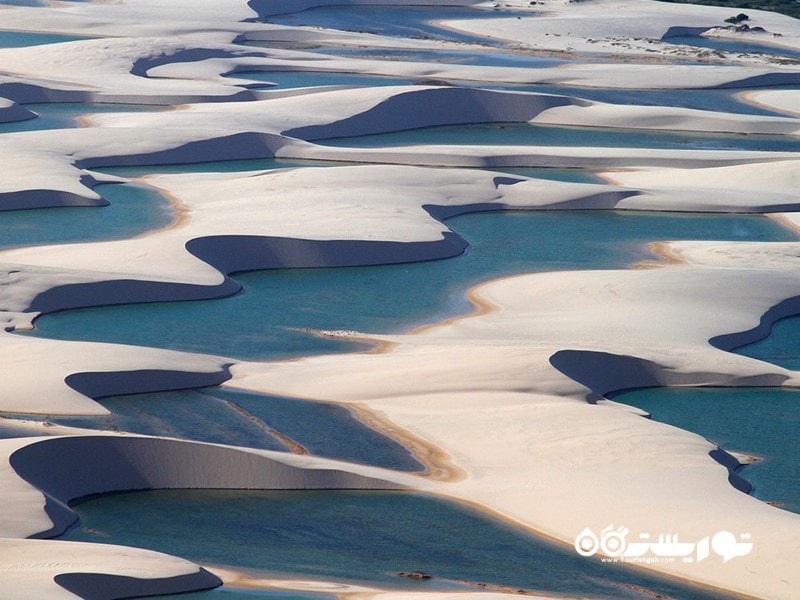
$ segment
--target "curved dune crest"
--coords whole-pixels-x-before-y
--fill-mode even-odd
[[[0,123],[21,121],[31,119],[36,117],[36,114],[13,101],[5,98],[0,97]]]
[[[404,489],[415,478],[377,469],[328,460],[276,452],[244,450],[221,446],[158,438],[84,435],[72,437],[57,437],[30,441],[10,455],[8,461],[18,476],[41,491],[47,499],[46,512],[54,524],[49,530],[32,532],[26,537],[52,537],[60,534],[75,521],[76,517],[68,507],[69,502],[89,495],[118,491],[159,489]],[[39,467],[48,463],[52,468],[45,472]]]

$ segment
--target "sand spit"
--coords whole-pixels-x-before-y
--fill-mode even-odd
[[[420,145],[372,149],[325,146],[325,139],[467,123],[523,123],[635,131],[778,136],[791,144],[800,134],[794,91],[753,88],[800,83],[800,68],[793,58],[706,50],[669,44],[670,36],[716,30],[733,10],[638,0],[507,2],[500,7],[534,12],[531,17],[447,22],[450,27],[515,41],[513,49],[271,24],[269,14],[334,4],[327,0],[200,0],[189,10],[178,0],[128,0],[1,8],[3,29],[87,35],[95,39],[0,50],[0,122],[27,119],[29,102],[97,102],[181,105],[179,111],[91,114],[82,128],[0,134],[0,210],[108,204],[93,188],[100,182],[125,180],[96,171],[104,166],[179,164],[257,158],[326,160],[331,166],[229,173],[155,175],[146,179],[182,206],[182,223],[132,239],[22,248],[0,252],[0,322],[5,330],[30,328],[37,314],[76,306],[217,297],[240,291],[228,273],[248,269],[379,264],[455,256],[467,246],[441,220],[463,212],[504,209],[609,209],[776,213],[797,224],[797,152],[538,146]],[[401,335],[372,335],[386,350],[263,364],[122,345],[79,343],[0,334],[0,353],[8,370],[0,380],[0,410],[41,414],[102,414],[94,399],[105,395],[222,384],[252,390],[340,403],[379,420],[381,430],[418,444],[445,472],[415,476],[318,458],[156,438],[52,428],[58,436],[0,439],[0,597],[49,599],[174,592],[215,586],[221,579],[181,559],[133,548],[25,539],[62,530],[75,518],[67,503],[88,494],[158,487],[418,489],[465,501],[571,546],[582,530],[626,527],[632,534],[672,535],[695,545],[719,532],[750,535],[752,553],[723,557],[724,549],[694,562],[652,560],[637,566],[732,592],[771,599],[795,597],[799,517],[747,496],[736,458],[699,436],[642,417],[641,412],[603,399],[603,393],[632,386],[800,386],[797,372],[726,352],[735,345],[765,336],[774,320],[800,311],[799,243],[712,242],[665,242],[661,250],[674,259],[647,269],[540,273],[491,282],[472,290],[476,313]],[[748,99],[786,113],[785,118],[659,107],[585,101],[572,85],[623,89],[743,88]],[[313,51],[359,47],[513,53],[513,57],[592,55],[563,66],[508,67],[334,56]],[[264,90],[236,75],[247,70],[377,74],[456,84]],[[607,184],[564,183],[482,170],[511,166],[576,167],[603,171]],[[762,11],[747,11],[783,47],[800,48],[798,21]],[[460,87],[465,82],[563,84],[563,96]],[[410,594],[350,589],[355,597]],[[246,39],[281,45],[273,48],[238,45]]]

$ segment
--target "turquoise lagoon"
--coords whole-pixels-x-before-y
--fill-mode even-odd
[[[0,48],[4,48],[27,47],[83,40],[90,38],[84,37],[49,33],[22,31],[0,31]],[[39,6],[44,4],[36,0],[29,3],[24,0],[16,1],[3,0],[0,5],[7,4],[16,5]]]
[[[788,510],[800,513],[800,391],[784,388],[649,388],[622,392],[611,395],[613,400],[638,407],[650,413],[654,419],[700,434],[724,449],[758,457],[758,462],[739,468],[740,474],[753,485],[752,495],[765,501],[773,502]]]
[[[513,588],[610,599],[652,598],[656,593],[684,600],[724,597],[650,575],[580,557],[573,549],[548,541],[466,506],[419,493],[186,491],[173,490],[108,495],[75,505],[82,522],[62,538],[66,539],[138,546],[178,555],[205,565],[230,566],[254,575],[335,580],[416,591],[467,590],[476,584],[507,586]],[[399,576],[398,572],[425,571],[434,578],[423,582]]]
[[[78,243],[89,241],[102,241],[129,238],[168,226],[174,219],[174,213],[168,200],[155,189],[135,184],[104,184],[95,187],[95,191],[112,204],[107,206],[93,207],[62,207],[7,211],[0,212],[0,248],[8,248],[49,244]]]
[[[413,38],[434,38],[441,41],[465,42],[496,46],[505,44],[485,37],[464,33],[436,25],[434,21],[446,19],[450,20],[524,16],[531,17],[534,13],[522,11],[492,11],[463,7],[422,6],[414,7],[392,6],[345,6],[344,5],[312,8],[298,12],[269,16],[266,20],[272,23],[291,26],[308,26],[369,33],[385,36]]]
[[[73,128],[80,127],[79,118],[97,113],[140,112],[149,112],[166,110],[164,106],[157,106],[134,104],[127,104],[66,102],[64,103],[40,103],[24,104],[25,108],[36,113],[37,117],[23,121],[0,123],[0,134],[27,131]]]
[[[622,268],[651,257],[646,243],[658,240],[689,239],[782,241],[798,239],[795,232],[761,216],[659,214],[618,211],[499,211],[458,216],[446,222],[471,244],[465,253],[456,259],[369,267],[269,270],[235,275],[244,288],[241,294],[212,301],[174,302],[102,307],[67,311],[41,317],[32,335],[61,339],[77,339],[124,343],[216,354],[251,360],[284,359],[309,354],[364,349],[364,345],[314,335],[307,330],[353,329],[368,332],[400,332],[472,310],[464,292],[483,281],[518,273],[556,270]]]
[[[792,59],[800,62],[800,50],[770,44],[766,39],[761,44],[750,38],[746,41],[722,38],[710,38],[699,35],[685,35],[683,36],[671,36],[663,39],[663,41],[671,44],[682,45],[711,49],[733,54],[767,54]],[[765,38],[771,38],[770,33],[763,33]]]
[[[99,417],[45,417],[48,421],[66,426],[104,430],[120,430],[139,434],[174,437],[189,440],[279,451],[290,451],[282,436],[301,445],[313,455],[404,471],[423,471],[423,467],[405,447],[360,422],[345,408],[340,405],[257,394],[233,389],[209,388],[200,390],[184,390],[103,398],[99,402],[113,414]],[[0,439],[5,431],[0,424]],[[26,414],[25,419],[36,418]]]
[[[631,148],[771,151],[800,152],[800,140],[794,136],[719,134],[688,132],[629,130],[598,127],[572,127],[523,123],[493,123],[428,127],[371,135],[313,140],[326,146],[369,148],[411,145],[510,145]]]
[[[762,340],[734,349],[735,353],[772,363],[791,370],[800,370],[800,317],[790,317],[779,320],[774,324],[770,335]]]
[[[781,240],[796,239],[796,234],[774,221],[758,216],[664,214],[600,211],[527,212],[503,211],[464,215],[447,222],[472,244],[459,258],[398,265],[328,269],[290,269],[236,274],[236,279],[245,287],[241,294],[213,301],[112,306],[61,312],[39,318],[34,335],[64,339],[90,339],[227,355],[256,360],[284,359],[305,355],[365,349],[367,345],[320,337],[302,329],[356,329],[375,332],[403,331],[471,310],[464,291],[478,283],[508,274],[545,270],[625,267],[638,260],[651,258],[646,243],[658,239],[690,239]],[[102,399],[113,416],[51,419],[63,424],[98,429],[112,429],[285,451],[286,446],[267,429],[274,428],[318,455],[406,470],[420,468],[402,447],[354,421],[343,408],[219,389],[201,391],[179,391]],[[258,424],[227,403],[232,402],[262,422]]]
[[[741,101],[735,95],[742,90],[732,89],[664,90],[628,89],[610,89],[555,85],[474,82],[457,80],[447,80],[458,86],[571,96],[597,102],[625,105],[672,106],[720,112],[769,116],[786,116],[781,113]],[[297,88],[326,85],[375,86],[426,84],[425,78],[414,79],[394,78],[376,75],[324,72],[242,72],[231,76],[273,83],[279,88]],[[781,86],[781,89],[798,89],[798,86]]]
[[[259,72],[250,71],[233,73],[228,76],[262,82],[266,85],[272,84],[281,88],[297,88],[319,86],[361,86],[366,87],[404,85],[411,85],[418,80],[372,75],[366,75],[350,73],[302,72],[282,71]]]

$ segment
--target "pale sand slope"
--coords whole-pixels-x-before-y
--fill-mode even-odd
[[[231,385],[260,391],[361,405],[443,448],[468,475],[465,480],[447,484],[450,494],[476,502],[569,544],[585,526],[598,531],[610,524],[627,526],[634,533],[675,533],[684,541],[697,541],[720,530],[752,534],[756,549],[749,555],[724,564],[718,556],[697,564],[654,564],[649,568],[762,598],[792,598],[795,591],[794,573],[800,517],[767,505],[734,489],[728,482],[728,472],[708,455],[716,448],[699,436],[642,418],[633,410],[603,401],[596,405],[585,402],[585,395],[624,387],[673,384],[714,385],[800,385],[796,373],[712,348],[707,340],[721,335],[758,328],[761,314],[800,291],[796,265],[797,244],[728,244],[729,252],[692,254],[693,266],[668,266],[647,270],[550,273],[516,277],[484,285],[476,295],[481,302],[497,308],[483,314],[432,327],[413,335],[380,337],[396,345],[387,353],[318,357],[287,363],[235,365]]]
[[[96,205],[104,202],[88,188],[98,181],[115,179],[87,172],[86,168],[132,164],[154,164],[265,157],[398,162],[458,166],[565,166],[614,167],[628,164],[669,166],[714,165],[793,158],[794,153],[691,150],[684,151],[631,148],[485,147],[437,147],[369,150],[324,148],[280,135],[310,139],[386,132],[427,126],[488,122],[525,122],[582,126],[587,125],[652,130],[668,128],[681,131],[756,133],[795,136],[800,128],[797,119],[738,115],[674,108],[633,107],[589,102],[566,96],[502,92],[460,88],[404,87],[336,90],[254,102],[233,102],[190,106],[178,111],[94,115],[91,128],[7,134],[0,141],[0,152],[7,156],[9,171],[0,184],[0,207],[10,209],[66,205]]]
[[[649,0],[591,0],[582,2],[551,1],[544,4],[542,17],[526,19],[500,19],[449,21],[449,25],[463,30],[514,41],[526,48],[575,52],[594,52],[644,56],[648,55],[685,57],[682,48],[662,42],[664,36],[685,33],[699,33],[703,30],[726,25],[723,20],[738,13],[734,8],[666,3]],[[775,38],[768,34],[739,35],[734,38],[749,41],[764,40],[794,48],[800,47],[800,21],[787,16],[763,11],[747,9],[751,26],[762,26],[770,33],[780,33],[781,37]]]

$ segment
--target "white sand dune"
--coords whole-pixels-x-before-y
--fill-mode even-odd
[[[499,51],[475,45],[269,24],[258,19],[280,12],[335,4],[328,0],[283,1],[201,0],[188,9],[178,0],[127,0],[123,3],[57,3],[44,7],[0,7],[1,28],[91,36],[96,39],[0,50],[0,123],[30,118],[24,103],[55,101],[180,105],[176,111],[93,114],[77,129],[0,134],[0,209],[107,205],[92,188],[99,182],[124,180],[92,170],[107,166],[208,162],[225,159],[272,158],[379,163],[232,173],[156,175],[145,180],[171,197],[176,217],[172,226],[131,239],[19,248],[0,252],[0,322],[6,330],[30,328],[36,314],[72,307],[124,302],[219,297],[240,290],[226,274],[245,269],[376,264],[455,256],[467,245],[441,221],[461,212],[509,208],[773,212],[797,226],[797,152],[539,146],[415,145],[372,149],[324,146],[325,139],[467,123],[523,123],[636,131],[779,136],[791,144],[800,134],[795,91],[752,88],[800,82],[797,62],[672,46],[661,38],[718,27],[735,10],[639,0],[505,2],[503,8],[530,10],[536,17],[450,21],[446,26],[514,41],[516,56],[594,54],[598,62],[534,69],[335,57],[313,52],[319,46]],[[264,364],[130,346],[58,341],[1,333],[0,350],[7,374],[0,379],[0,411],[37,414],[103,414],[93,397],[222,383],[245,389],[341,403],[415,450],[430,468],[426,478],[319,458],[146,437],[53,428],[60,435],[0,440],[0,597],[48,599],[173,592],[214,586],[217,577],[184,560],[137,549],[25,539],[64,528],[75,516],[65,504],[88,494],[146,488],[417,489],[465,500],[569,545],[584,527],[626,526],[632,533],[673,534],[693,543],[718,531],[751,534],[753,552],[725,561],[717,553],[698,563],[658,562],[638,566],[740,594],[773,599],[796,597],[799,517],[744,494],[749,484],[733,472],[739,461],[700,436],[643,418],[639,411],[603,399],[602,394],[633,386],[800,386],[799,373],[726,351],[766,335],[774,320],[800,311],[799,243],[696,242],[661,243],[659,251],[672,260],[637,269],[540,273],[490,282],[473,291],[476,313],[405,335],[373,335],[383,350]],[[564,96],[435,85],[262,91],[235,74],[248,69],[380,74],[427,81],[435,79],[654,89],[746,88],[748,99],[787,114],[781,117],[592,102],[566,86]],[[504,166],[580,167],[601,170],[609,184],[563,183],[482,170]],[[798,20],[750,9],[751,25],[764,26],[771,43],[800,48]],[[285,42],[290,48],[245,47],[232,42],[245,39]],[[407,596],[375,590],[350,590],[363,595]]]

